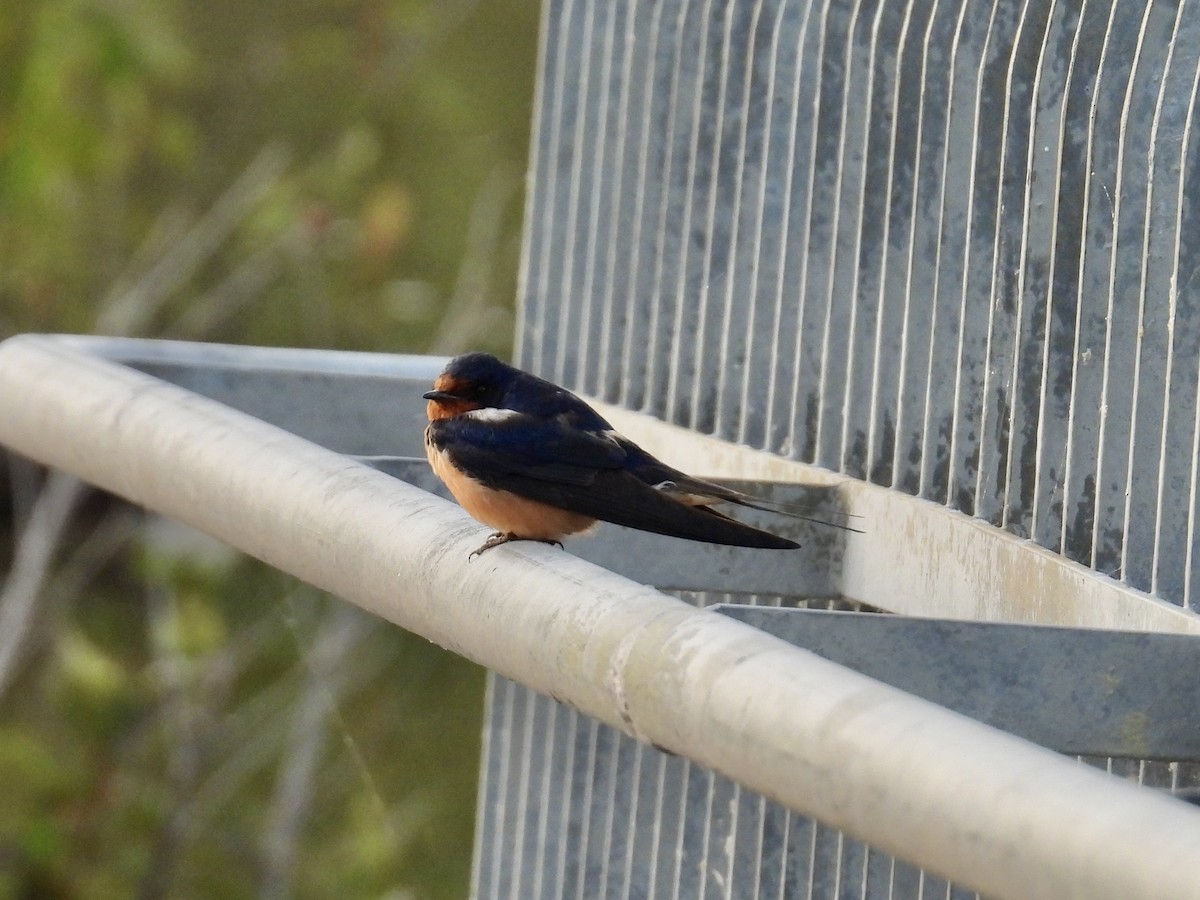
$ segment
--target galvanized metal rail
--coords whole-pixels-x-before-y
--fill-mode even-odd
[[[0,344],[0,443],[195,527],[639,738],[712,767],[763,794],[998,898],[1200,898],[1200,872],[1192,861],[1200,839],[1200,814],[1180,803],[1119,781],[814,656],[749,626],[694,608],[558,550],[540,545],[507,547],[468,563],[482,529],[450,504],[278,427],[93,353],[78,341],[23,335]]]

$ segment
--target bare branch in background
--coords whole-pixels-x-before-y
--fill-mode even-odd
[[[262,843],[263,873],[259,895],[266,900],[284,900],[292,895],[294,868],[302,826],[311,805],[316,771],[327,739],[330,719],[336,714],[340,691],[345,679],[339,676],[345,661],[369,629],[369,622],[348,605],[338,603],[332,607],[311,648],[305,655],[309,675],[303,691],[295,703],[286,756],[283,761],[268,816]]]
[[[170,253],[171,249],[185,239],[196,218],[194,213],[183,199],[177,197],[171,199],[167,206],[155,217],[138,247],[124,262],[121,273],[113,279],[106,297],[113,298],[121,296],[132,288],[137,282],[140,274],[151,269]]]
[[[35,615],[37,600],[47,576],[49,566],[67,523],[85,488],[75,477],[56,472],[49,476],[18,539],[11,568],[0,592],[0,704],[10,686],[24,651]]]
[[[181,651],[178,630],[178,612],[173,592],[160,586],[151,586],[148,592],[148,609],[150,617],[150,645],[154,654],[154,669],[160,689],[160,716],[167,742],[167,779],[172,798],[171,811],[164,826],[160,829],[150,865],[138,891],[138,900],[158,900],[168,894],[181,850],[185,843],[191,826],[190,803],[202,765],[201,741],[205,715],[202,705],[193,697],[191,687],[195,680],[192,661]]]
[[[119,335],[139,333],[168,298],[204,264],[282,175],[287,163],[287,153],[279,144],[266,146],[195,225],[185,230],[185,217],[174,207],[163,213],[135,258],[139,266],[154,255],[158,260],[131,285],[128,278],[119,278],[106,298],[95,322],[98,332]],[[76,480],[55,472],[50,476],[34,504],[14,554],[14,561],[0,595],[0,703],[7,691],[31,634],[38,598],[43,592],[49,565],[82,489]],[[248,291],[257,290],[273,272],[255,257],[224,283],[229,293],[213,297],[231,303],[243,303]],[[15,522],[21,522],[27,478],[13,478]],[[20,476],[20,463],[12,462],[9,471]],[[193,325],[202,327],[204,320],[197,314]],[[195,327],[190,336],[201,337],[200,327]]]
[[[8,478],[12,493],[12,520],[14,534],[25,526],[42,487],[43,469],[33,461],[12,452],[5,452]]]
[[[240,669],[254,660],[253,648],[280,623],[275,615],[266,616],[254,627],[198,667],[163,640],[169,608],[161,596],[153,602],[156,658],[155,669],[163,682],[161,723],[165,725],[170,746],[171,815],[159,833],[153,865],[148,869],[138,894],[139,900],[154,900],[170,894],[176,863],[188,839],[278,753],[283,757],[263,836],[261,897],[280,898],[292,896],[293,874],[304,822],[311,807],[318,767],[334,720],[340,724],[340,699],[377,675],[383,663],[380,653],[358,653],[365,638],[376,628],[373,620],[340,602],[331,605],[310,648],[302,653],[306,678],[298,692],[294,669],[255,696],[232,716],[215,701],[212,681],[232,682]],[[226,764],[200,785],[198,780],[205,769],[210,769],[216,753],[227,752]],[[385,809],[381,814],[382,827],[389,827]],[[292,619],[292,627],[299,630],[302,624]],[[231,730],[231,719],[242,723]],[[294,599],[284,602],[294,611]]]
[[[174,322],[163,329],[162,336],[174,339],[197,339],[214,333],[260,296],[265,289],[283,269],[283,259],[288,247],[298,240],[293,233],[284,233],[244,260],[221,282],[191,303]]]
[[[138,333],[176,290],[188,280],[229,236],[281,176],[288,162],[288,154],[280,144],[266,146],[196,224],[164,253],[150,269],[130,284],[129,279],[119,278],[104,302],[95,326],[99,333],[125,335]]]
[[[271,766],[275,757],[284,751],[292,719],[290,707],[303,689],[297,683],[305,672],[297,667],[288,671],[233,710],[226,710],[215,724],[211,740],[214,749],[230,751],[217,760],[196,792],[193,814],[199,823],[208,821],[234,800],[250,779]],[[386,653],[356,652],[342,661],[328,687],[333,701],[352,693],[378,676],[387,664]],[[279,618],[271,614],[258,621],[251,634],[242,635],[209,666],[210,670],[224,659],[232,666],[245,666],[253,662],[254,649],[265,638],[279,630]],[[295,598],[283,601],[289,609],[289,626],[298,634],[308,629],[309,615],[297,616]],[[375,623],[363,616],[368,635],[373,632]],[[360,778],[370,784],[369,774],[360,768]]]
[[[386,58],[373,75],[372,82],[381,90],[394,94],[398,82],[411,74],[418,72],[429,56],[438,50],[453,34],[454,29],[461,25],[475,10],[480,4],[480,0],[442,0],[429,6],[430,17],[424,29],[413,33],[405,33],[402,39],[394,40]]]
[[[136,533],[141,520],[141,513],[132,507],[119,505],[100,517],[88,536],[70,548],[55,570],[46,572],[45,582],[35,590],[36,596],[53,596],[55,605],[62,605],[79,596],[99,571],[128,546],[129,542]],[[42,609],[35,604],[28,609],[24,637],[13,635],[13,641],[24,641],[24,646],[17,647],[15,664],[18,668],[22,660],[35,652],[45,642],[45,628],[34,628]],[[12,676],[0,677],[0,706],[7,687],[7,679]],[[3,610],[8,608],[4,595],[0,593],[0,624],[5,620]]]
[[[516,172],[506,165],[499,165],[492,170],[479,189],[471,213],[464,256],[459,268],[454,291],[439,328],[431,343],[430,352],[439,355],[453,355],[472,348],[484,337],[511,329],[506,308],[490,302],[490,288],[503,231],[504,214],[520,183]]]
[[[51,577],[47,594],[54,597],[57,605],[81,594],[103,568],[127,548],[144,521],[144,513],[138,508],[121,503],[110,508],[98,519],[88,535],[71,546]]]

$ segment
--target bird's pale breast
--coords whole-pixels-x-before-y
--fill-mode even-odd
[[[426,444],[427,456],[434,471],[465,510],[474,518],[500,532],[525,538],[543,540],[558,540],[565,536],[585,531],[596,524],[596,519],[523,498],[510,492],[491,488],[464,474],[452,464],[446,452],[438,449],[427,439]]]

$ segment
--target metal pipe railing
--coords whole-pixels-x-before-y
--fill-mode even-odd
[[[483,530],[451,504],[246,415],[48,337],[23,336],[0,343],[0,443],[194,527],[643,740],[703,763],[770,797],[990,896],[1017,898],[1200,898],[1200,814],[1181,803],[1121,781],[854,673],[737,622],[692,607],[542,544],[504,548],[468,562]]]

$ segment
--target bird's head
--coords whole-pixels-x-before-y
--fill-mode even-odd
[[[435,381],[433,390],[425,393],[428,417],[432,420],[455,416],[477,409],[504,408],[506,394],[523,373],[489,354],[481,352],[472,352],[453,358]]]

